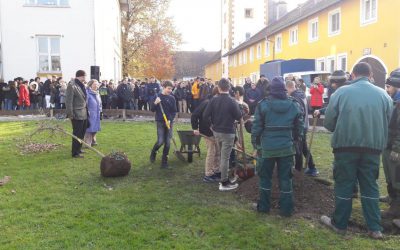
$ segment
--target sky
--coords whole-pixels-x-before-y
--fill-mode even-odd
[[[219,51],[220,49],[221,11],[220,0],[170,0],[170,7],[168,11],[168,15],[174,18],[174,22],[177,29],[182,35],[183,41],[180,50],[185,51],[197,51],[204,49],[207,51]],[[294,8],[299,4],[304,2],[307,0],[285,0],[288,4],[289,11]],[[235,0],[238,1],[247,1],[245,0]]]

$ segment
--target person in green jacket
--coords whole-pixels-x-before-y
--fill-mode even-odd
[[[279,202],[281,215],[287,217],[292,216],[294,204],[293,200],[292,177],[292,169],[294,166],[294,154],[295,156],[294,141],[303,139],[304,125],[302,112],[298,103],[293,98],[288,97],[283,78],[277,77],[272,80],[270,87],[270,96],[262,100],[256,108],[255,117],[252,128],[252,142],[256,149],[261,148],[261,156],[258,157],[257,171],[259,176],[259,186],[260,198],[256,207],[258,212],[269,213],[271,206],[270,200],[272,184],[271,180],[274,167],[277,164],[279,178],[280,196]]]
[[[400,68],[391,73],[389,78],[386,80],[387,91],[394,101],[395,106],[389,126],[388,142],[383,154],[382,161],[385,174],[390,205],[389,209],[382,213],[382,218],[386,218],[391,219],[400,217],[400,90],[399,92],[400,84]]]
[[[384,90],[372,84],[368,79],[372,76],[370,64],[361,62],[356,65],[353,70],[354,81],[348,86],[341,87],[332,96],[325,114],[324,125],[329,131],[333,132],[331,143],[334,155],[334,166],[333,173],[335,184],[334,188],[335,200],[335,209],[332,219],[325,215],[321,217],[321,222],[338,233],[345,235],[352,209],[352,195],[354,186],[357,180],[360,186],[361,200],[364,216],[369,231],[368,235],[375,239],[383,239],[379,204],[379,190],[377,182],[379,174],[380,156],[387,143],[388,133],[388,128],[393,106],[391,98]]]

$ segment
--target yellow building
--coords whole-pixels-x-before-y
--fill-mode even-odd
[[[375,82],[382,87],[389,72],[400,67],[400,29],[396,20],[400,6],[400,0],[309,0],[284,16],[279,20],[266,27],[248,40],[224,55],[229,57],[229,75],[235,85],[243,83],[246,77],[251,77],[254,82],[259,78],[260,64],[276,59],[282,59],[286,60],[300,58],[316,60],[316,70],[329,71],[340,69],[350,72],[355,64],[362,61],[370,63],[373,68]]]
[[[219,51],[212,57],[205,67],[205,77],[213,80],[214,81],[219,81],[222,77],[223,72],[222,70],[221,51]]]

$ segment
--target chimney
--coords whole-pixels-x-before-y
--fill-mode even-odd
[[[278,20],[282,17],[287,14],[287,3],[284,1],[279,1],[278,3],[277,1],[276,8],[276,20]],[[316,1],[318,0],[314,0]]]

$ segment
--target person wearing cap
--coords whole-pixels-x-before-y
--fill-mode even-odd
[[[266,75],[260,75],[260,78],[257,83],[256,86],[260,93],[261,93],[262,97],[263,98],[267,97],[269,94],[270,89],[270,85],[268,79],[264,76]]]
[[[87,94],[85,86],[86,73],[82,70],[78,70],[76,73],[76,77],[73,81],[68,84],[66,92],[66,98],[65,100],[67,117],[71,120],[73,131],[73,135],[74,135],[83,141],[87,126],[88,111],[87,108]],[[72,139],[72,158],[83,158],[82,154],[83,152],[81,149],[83,144],[75,139]]]
[[[272,185],[271,181],[274,167],[277,165],[279,179],[280,195],[279,203],[280,207],[280,215],[287,217],[292,215],[294,206],[292,182],[292,169],[294,165],[294,158],[295,152],[294,145],[295,141],[299,141],[303,137],[304,129],[304,124],[303,115],[299,105],[293,98],[288,97],[284,82],[282,77],[275,77],[270,84],[270,96],[262,100],[258,105],[256,109],[255,116],[252,128],[252,141],[253,147],[257,150],[261,149],[261,164],[257,164],[259,178],[259,200],[256,208],[258,212],[269,213],[271,208],[271,202],[270,200]]]
[[[379,203],[379,190],[377,182],[379,174],[380,156],[387,143],[388,135],[388,128],[393,106],[390,96],[382,89],[372,84],[369,79],[372,74],[371,66],[367,63],[362,62],[355,65],[353,71],[354,80],[350,85],[342,87],[333,94],[326,110],[324,122],[324,127],[333,133],[331,143],[334,155],[334,165],[333,172],[334,182],[335,208],[332,218],[323,215],[320,222],[341,235],[346,233],[347,228],[352,209],[353,188],[358,180],[360,186],[361,200],[364,218],[366,222],[369,236],[374,239],[383,239]]]
[[[390,208],[382,213],[382,218],[392,219],[400,217],[400,146],[400,90],[399,92],[400,84],[400,68],[392,72],[386,82],[386,89],[388,93],[392,98],[394,103],[394,110],[389,125],[388,143],[383,153],[382,160],[386,181],[389,200]]]

